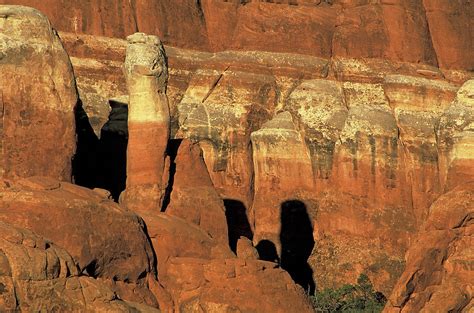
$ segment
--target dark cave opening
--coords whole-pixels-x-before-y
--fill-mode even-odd
[[[126,162],[128,138],[128,104],[112,100],[109,101],[111,109],[108,121],[102,126],[100,139],[96,136],[80,99],[74,110],[76,122],[77,148],[76,153],[72,161],[73,173],[73,179],[75,184],[90,188],[101,188],[110,191],[112,198],[117,202],[121,193],[125,189],[126,183]]]
[[[313,272],[307,261],[313,249],[315,243],[313,237],[313,228],[306,206],[303,202],[296,200],[282,202],[281,209],[281,225],[280,240],[282,249],[280,263],[281,267],[287,271],[295,282],[304,288],[309,295],[314,295],[315,289],[315,283],[313,277]]]
[[[247,215],[247,210],[245,206],[241,201],[230,199],[224,199],[225,213],[227,222],[228,230],[229,245],[232,251],[236,253],[238,239],[242,236],[248,238],[249,240],[253,240],[253,232],[250,225]]]

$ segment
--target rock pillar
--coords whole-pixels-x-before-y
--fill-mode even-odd
[[[166,58],[162,43],[158,37],[139,33],[135,33],[127,38],[128,42],[124,69],[129,95],[129,105],[128,122],[129,138],[127,152],[127,173],[126,190],[121,201],[130,209],[137,211],[160,210],[168,179],[162,177],[168,174],[166,162],[166,151],[170,130],[170,115],[166,92],[168,73]]]

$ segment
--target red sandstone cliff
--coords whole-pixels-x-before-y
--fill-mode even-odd
[[[263,1],[259,0],[239,1],[210,0],[194,1],[190,0],[142,1],[112,1],[102,0],[91,3],[83,0],[75,1],[53,0],[42,1],[26,0],[1,0],[0,4],[20,4],[35,7],[47,15],[58,30],[77,33],[123,38],[137,31],[159,35],[165,43],[173,46],[208,51],[237,50],[249,51],[253,50],[277,52],[289,52],[322,57],[382,58],[394,61],[403,61],[438,65],[442,68],[472,70],[474,66],[473,39],[472,25],[474,5],[470,0],[445,1],[441,0],[380,0],[376,1],[362,0]]]
[[[185,2],[129,1],[113,6],[103,0],[96,9],[80,1],[62,3],[63,13],[54,2],[31,3],[50,15],[71,58],[81,100],[96,134],[107,120],[109,98],[127,93],[122,70],[126,42],[122,39],[97,36],[102,35],[120,37],[138,30],[159,34],[166,41],[170,77],[167,91],[171,113],[171,135],[175,143],[183,140],[177,151],[168,151],[171,187],[166,212],[146,212],[139,217],[109,202],[95,192],[38,177],[12,182],[11,176],[45,175],[57,177],[57,172],[68,173],[71,141],[68,136],[74,123],[67,109],[55,135],[64,134],[61,138],[38,137],[34,152],[24,148],[24,141],[10,134],[32,131],[50,134],[43,121],[50,115],[57,119],[76,94],[72,83],[66,97],[51,86],[48,74],[38,70],[29,72],[40,79],[48,96],[59,93],[62,101],[45,103],[16,96],[30,93],[12,83],[2,86],[4,114],[2,128],[2,171],[8,179],[0,185],[2,206],[14,208],[16,213],[1,212],[3,221],[19,228],[27,228],[67,249],[54,263],[73,262],[87,274],[107,281],[88,290],[101,291],[101,304],[123,306],[136,304],[113,302],[113,291],[129,301],[185,311],[200,309],[208,312],[238,308],[245,312],[261,307],[268,311],[308,308],[298,288],[276,263],[253,260],[258,252],[265,261],[280,259],[280,264],[302,286],[309,287],[308,276],[321,288],[354,282],[360,273],[367,273],[378,289],[388,296],[395,285],[387,310],[405,311],[434,308],[446,295],[463,292],[445,307],[469,310],[469,282],[462,278],[470,273],[464,257],[472,255],[466,242],[473,206],[466,206],[455,226],[434,223],[453,196],[471,194],[473,181],[472,32],[464,31],[471,21],[471,1],[281,1],[277,3],[251,1],[244,3],[217,1]],[[32,195],[59,215],[67,213],[57,199],[72,199],[68,208],[88,217],[100,207],[105,220],[120,220],[136,229],[129,240],[138,246],[121,246],[120,238],[99,235],[108,231],[93,226],[90,230],[96,234],[90,248],[80,251],[66,239],[31,226],[22,216],[35,217],[25,209]],[[104,241],[125,252],[118,260],[98,252]],[[43,163],[37,152],[48,153],[52,142],[62,148],[50,162]],[[447,233],[453,241],[429,239],[434,227]],[[424,257],[424,251],[438,251],[445,256],[434,263]],[[7,66],[1,77],[26,81]],[[76,280],[78,274],[73,269],[55,289]],[[55,266],[54,275],[31,272],[47,282],[61,273]],[[73,222],[71,236],[80,238],[85,235]],[[431,280],[419,278],[418,272],[439,274]],[[33,54],[37,60],[50,65],[48,55]],[[301,266],[309,275],[302,279],[293,269]],[[149,251],[150,245],[157,255],[158,270]],[[14,281],[23,276],[13,271],[8,277]],[[246,302],[255,294],[264,302]],[[78,307],[88,306],[92,299],[86,297]],[[70,68],[58,72],[70,78]],[[416,246],[417,241],[428,243],[423,249]],[[73,218],[57,217],[57,221],[68,222]],[[242,234],[253,241],[236,240]],[[417,286],[410,285],[412,276],[417,279]],[[7,61],[23,68],[14,58]],[[6,228],[8,232],[30,233]],[[452,287],[459,280],[463,288]],[[142,239],[146,232],[151,240]],[[114,265],[123,261],[126,267]]]

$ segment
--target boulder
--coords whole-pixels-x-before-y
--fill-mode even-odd
[[[110,200],[103,198],[94,191],[67,183],[60,183],[52,179],[41,177],[34,177],[17,181],[6,181],[0,185],[0,220],[18,227],[25,228],[61,246],[70,253],[81,274],[83,272],[91,276],[137,284],[143,282],[148,274],[156,272],[154,255],[142,221],[137,215],[122,208]]]
[[[73,70],[68,56],[61,43],[57,34],[51,27],[49,20],[41,13],[34,9],[20,6],[0,5],[0,150],[0,177],[10,177],[47,176],[66,181],[71,181],[71,159],[75,150],[74,108],[78,99]]]
[[[73,258],[69,255],[67,251],[50,241],[36,235],[28,230],[15,227],[7,223],[0,222],[0,309],[2,311],[72,311],[105,312],[128,312],[137,310],[139,312],[159,312],[159,310],[139,304],[126,302],[117,298],[116,294],[100,281],[86,276],[81,276]]]
[[[144,212],[141,215],[146,224],[146,230],[150,237],[157,258],[158,266],[158,276],[160,280],[167,276],[168,261],[174,257],[189,257],[209,259],[226,257],[229,258],[235,257],[230,250],[227,243],[221,243],[211,237],[209,234],[199,227],[181,218],[163,213]]]

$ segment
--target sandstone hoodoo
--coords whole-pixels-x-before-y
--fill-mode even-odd
[[[399,0],[191,1],[62,1],[0,0],[21,5],[0,5],[0,311],[131,312],[470,312],[474,309],[472,251],[474,156],[474,64],[470,27],[472,1]]]
[[[160,38],[142,33],[137,33],[127,38],[128,43],[124,66],[124,70],[129,96],[128,122],[127,175],[126,190],[123,197],[123,204],[133,210],[150,210],[158,212],[161,208],[167,183],[166,174],[169,166],[166,162],[166,152],[170,130],[170,118],[168,102],[166,94],[168,75],[167,60]]]

